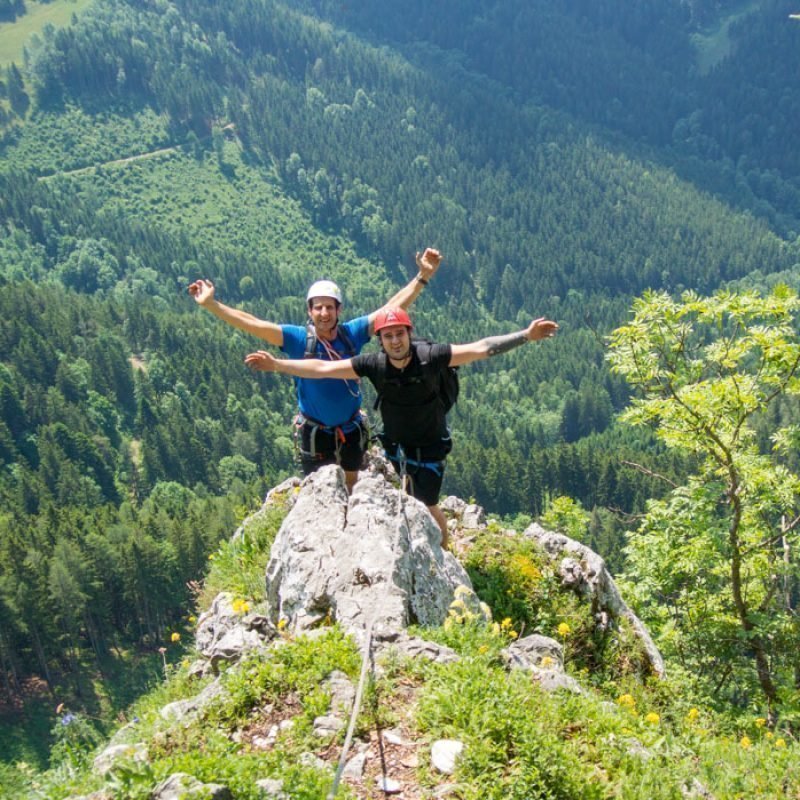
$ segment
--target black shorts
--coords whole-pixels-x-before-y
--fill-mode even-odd
[[[299,446],[301,467],[304,475],[308,475],[325,465],[338,464],[346,471],[358,471],[362,466],[370,435],[364,417],[357,423],[348,423],[347,427],[353,427],[344,433],[340,428],[334,429],[320,426],[307,419],[298,426],[296,433]]]
[[[405,474],[408,479],[407,491],[414,497],[429,506],[434,506],[438,504],[445,471],[445,458],[452,448],[452,442],[449,436],[434,444],[418,448],[409,447],[401,449],[400,445],[382,440],[385,454],[401,477]]]

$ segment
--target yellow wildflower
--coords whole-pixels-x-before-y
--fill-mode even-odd
[[[766,724],[766,719],[764,718],[758,718],[755,720],[755,724],[757,728],[763,728]]]
[[[479,654],[483,654],[487,653],[489,649],[487,645],[481,645],[478,650]]]
[[[516,554],[510,559],[511,563],[516,569],[518,573],[521,577],[530,581],[538,581],[541,577],[541,572],[529,557],[521,554]]]
[[[512,630],[508,632],[508,636],[513,640],[517,638],[519,634],[516,631]]]
[[[540,662],[539,666],[543,668],[547,668],[552,666],[554,662],[553,658],[549,656],[543,656]]]
[[[172,632],[171,637],[170,636],[171,642],[176,643],[180,641],[180,633],[176,632]]]
[[[502,620],[501,626],[504,630],[510,628],[512,625],[512,619],[507,617]]]
[[[629,694],[624,694],[619,697],[617,701],[618,705],[632,709],[635,708],[636,703],[634,698]]]
[[[741,747],[745,749],[749,749],[752,745],[752,740],[746,735],[741,738],[739,743]]]
[[[188,621],[191,625],[192,624],[196,623],[197,620],[196,616],[192,615],[188,617]]]
[[[235,613],[240,614],[245,614],[250,610],[250,606],[248,602],[242,599],[238,598],[232,602],[232,608]]]
[[[699,716],[699,710],[695,707],[691,707],[687,713],[686,717],[687,721],[691,723],[695,722]]]
[[[565,622],[561,622],[558,626],[557,630],[559,635],[563,638],[567,637],[571,632],[571,627]]]
[[[466,605],[463,599],[458,597],[452,601],[450,605],[450,609],[466,609]]]
[[[644,718],[648,724],[657,725],[660,721],[660,715],[654,712],[649,712]]]
[[[285,617],[281,617],[277,624],[277,629],[280,631],[286,628],[288,621]]]
[[[780,737],[775,740],[775,747],[778,748],[785,748],[786,746],[786,740],[781,737]]]
[[[770,739],[772,739],[774,735],[772,731],[766,731],[765,736],[765,738]]]

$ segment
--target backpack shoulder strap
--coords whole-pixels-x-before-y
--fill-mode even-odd
[[[377,380],[372,382],[376,390],[376,398],[373,404],[373,409],[377,412],[380,408],[383,397],[388,362],[388,358],[384,351],[378,354],[378,373],[376,376]]]
[[[348,358],[352,358],[357,354],[355,346],[351,338],[344,327],[339,325],[338,336],[342,341],[345,347],[345,352]]]
[[[316,353],[317,337],[315,331],[314,326],[309,323],[306,327],[306,343],[304,355],[304,358],[316,358]]]

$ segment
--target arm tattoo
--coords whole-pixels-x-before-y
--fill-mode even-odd
[[[506,352],[524,344],[528,341],[525,330],[520,332],[499,336],[489,337],[484,340],[488,347],[488,357],[492,357]]]

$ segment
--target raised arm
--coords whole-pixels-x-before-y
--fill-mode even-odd
[[[404,287],[388,300],[384,308],[400,307],[406,309],[416,300],[423,288],[435,274],[439,267],[442,257],[438,250],[427,247],[423,254],[416,252],[416,261],[419,271],[417,275]],[[380,308],[369,315],[370,335],[374,334],[374,322]]]
[[[323,378],[354,379],[358,377],[351,364],[351,359],[331,361],[319,359],[282,359],[276,358],[266,351],[257,351],[247,355],[244,360],[246,365],[255,370],[286,374],[304,378],[319,379]]]
[[[514,333],[490,337],[467,344],[458,344],[452,345],[451,366],[458,366],[504,353],[528,342],[553,337],[558,329],[557,323],[543,318],[539,318],[532,321],[526,329]]]
[[[280,326],[270,322],[262,320],[249,313],[230,307],[216,300],[214,283],[206,279],[200,279],[190,285],[187,290],[197,304],[209,311],[218,318],[237,329],[244,331],[263,340],[272,345],[279,347],[283,345],[283,332]]]

